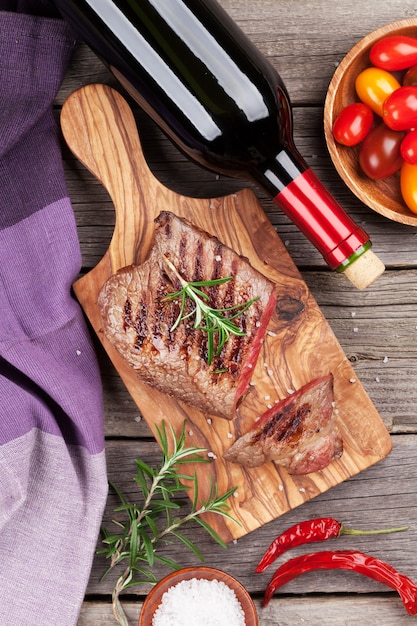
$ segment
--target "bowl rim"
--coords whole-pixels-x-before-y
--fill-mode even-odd
[[[347,52],[338,65],[330,81],[327,91],[324,104],[324,131],[325,139],[333,164],[339,175],[351,191],[367,206],[371,209],[389,219],[410,226],[417,226],[417,216],[404,205],[404,211],[397,211],[374,200],[366,193],[358,182],[350,177],[342,162],[336,156],[345,147],[337,145],[333,137],[332,128],[335,117],[334,107],[337,94],[337,88],[342,81],[343,77],[357,58],[358,53],[368,53],[373,44],[381,38],[388,36],[399,30],[417,28],[417,18],[408,18],[384,25],[369,33],[362,38]]]
[[[161,602],[159,600],[152,609],[153,600],[160,594],[160,599],[169,588],[184,580],[189,580],[195,578],[209,580],[219,580],[229,586],[235,593],[241,605],[245,615],[245,626],[258,626],[258,617],[255,605],[253,600],[246,588],[232,575],[219,569],[207,566],[193,566],[189,567],[185,567],[170,573],[161,579],[151,590],[145,599],[142,606],[139,618],[139,626],[150,626],[155,611]]]

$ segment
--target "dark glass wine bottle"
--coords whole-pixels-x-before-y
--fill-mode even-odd
[[[284,85],[279,75],[215,0],[55,0],[58,9],[82,39],[96,52],[127,91],[189,157],[206,167],[219,172],[253,181],[269,193],[275,202],[318,249],[331,269],[346,272],[352,282],[362,289],[383,272],[383,265],[370,250],[371,243],[366,232],[351,219],[320,182],[296,149],[293,142],[291,105]]]

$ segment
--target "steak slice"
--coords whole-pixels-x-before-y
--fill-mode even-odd
[[[256,467],[268,461],[274,461],[287,469],[290,474],[307,474],[324,468],[333,460],[340,457],[343,452],[343,443],[340,431],[334,416],[333,375],[329,374],[308,383],[293,394],[284,399],[265,412],[253,428],[234,442],[234,443],[223,455],[225,459],[249,467]]]
[[[169,212],[162,212],[155,220],[157,226],[153,246],[148,259],[139,266],[133,265],[122,269],[108,279],[100,291],[98,302],[104,334],[136,371],[144,382],[206,413],[232,419],[239,402],[245,394],[256,363],[268,323],[275,308],[276,300],[273,283],[253,268],[245,257],[240,256],[216,238]],[[178,276],[171,272],[166,260],[170,261],[182,278],[188,282],[211,280],[231,276],[235,277],[224,284],[201,288],[209,297],[209,305],[216,309],[226,308],[258,298],[247,310],[233,321],[245,335],[241,336],[231,335],[218,356],[208,365],[207,332],[193,328],[194,320],[192,315],[172,330],[180,311],[179,299],[164,300],[165,296],[181,289]],[[185,314],[191,313],[194,305],[187,298]],[[217,338],[215,334],[214,347],[216,352]]]

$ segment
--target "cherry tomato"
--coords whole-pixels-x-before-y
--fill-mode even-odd
[[[369,178],[376,180],[388,177],[392,175],[399,170],[403,162],[400,150],[401,143],[404,136],[404,132],[394,131],[382,123],[372,129],[363,142],[359,154],[359,163],[362,170]]]
[[[343,108],[337,117],[333,126],[333,136],[338,143],[348,146],[353,146],[359,144],[366,136],[372,127],[373,121],[373,113],[370,107],[363,103],[353,103]]]
[[[417,166],[417,130],[415,129],[406,134],[404,138],[401,143],[400,151],[403,159],[409,163]]]
[[[401,167],[400,181],[401,193],[404,201],[407,206],[412,212],[417,213],[417,166],[406,162],[405,161]]]
[[[417,126],[417,86],[402,86],[391,94],[385,101],[383,107],[383,119],[386,125],[395,130],[407,130]]]
[[[417,64],[409,68],[405,74],[402,80],[402,85],[405,86],[413,85],[417,85]]]
[[[383,113],[383,105],[388,96],[390,95],[401,86],[395,76],[388,72],[382,69],[374,67],[368,67],[358,74],[355,81],[355,86],[357,94],[360,100],[367,105],[376,113],[382,117]]]
[[[409,36],[398,35],[388,36],[376,42],[372,47],[370,51],[370,60],[373,65],[384,70],[393,71],[402,70],[408,68],[417,63],[417,39]]]

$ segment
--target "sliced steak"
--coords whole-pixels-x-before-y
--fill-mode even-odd
[[[216,238],[168,212],[162,212],[155,221],[157,225],[153,247],[147,260],[139,266],[130,266],[122,269],[106,281],[99,294],[98,302],[104,334],[146,383],[209,414],[217,415],[230,419],[234,417],[236,408],[246,391],[256,363],[268,323],[275,308],[276,300],[273,283],[252,267],[247,259],[240,256]],[[194,316],[183,321],[172,331],[173,326],[180,312],[180,305],[177,299],[166,301],[165,296],[180,289],[179,279],[170,270],[163,257],[172,263],[186,282],[218,279],[233,275],[234,279],[220,285],[202,288],[209,297],[209,305],[216,309],[226,308],[258,298],[234,323],[244,332],[244,336],[231,335],[218,356],[208,366],[207,335],[205,331],[193,328]],[[191,313],[194,304],[187,299],[185,313]],[[214,344],[216,350],[216,334]]]
[[[307,474],[324,468],[333,460],[340,457],[343,451],[343,441],[334,415],[333,375],[329,375],[313,380],[265,412],[253,428],[238,439],[223,455],[225,459],[249,467],[256,467],[268,461],[274,461],[287,469],[290,474]]]

